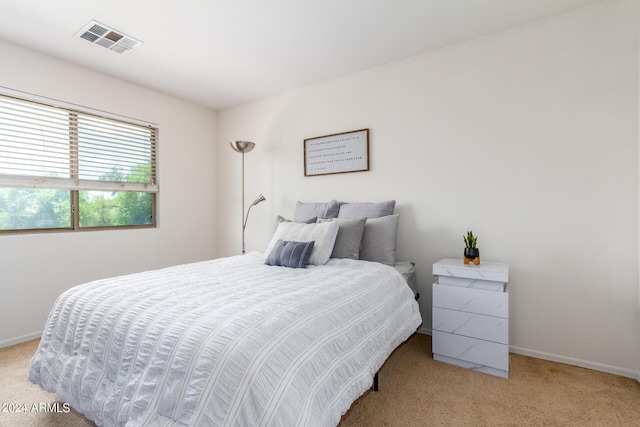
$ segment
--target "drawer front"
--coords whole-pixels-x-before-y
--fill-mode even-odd
[[[486,340],[504,344],[508,344],[508,319],[497,317],[483,315],[433,307],[432,325],[432,329],[453,334]]]
[[[439,331],[433,331],[432,342],[432,350],[434,354],[438,354],[501,370],[508,371],[509,365],[509,354],[507,345],[447,333]]]
[[[476,279],[462,278],[447,276],[438,276],[438,283],[442,285],[448,285],[478,289],[497,291],[502,292],[505,290],[506,284],[505,282],[501,282],[484,280]]]
[[[505,318],[508,318],[508,293],[477,289],[459,287],[447,285],[441,285],[436,282],[433,286],[433,306],[443,308]]]

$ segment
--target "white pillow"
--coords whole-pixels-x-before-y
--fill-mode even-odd
[[[304,242],[313,241],[315,242],[312,254],[308,264],[323,265],[327,263],[332,253],[339,227],[338,222],[329,222],[308,224],[293,222],[281,222],[278,226],[266,250],[267,258],[278,240]]]

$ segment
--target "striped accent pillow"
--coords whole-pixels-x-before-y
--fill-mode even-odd
[[[265,262],[265,264],[273,266],[279,266],[295,268],[306,268],[309,262],[315,243],[314,241],[305,242],[301,242],[278,240],[270,252]]]

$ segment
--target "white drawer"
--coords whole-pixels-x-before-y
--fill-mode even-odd
[[[507,345],[447,333],[438,331],[433,331],[432,339],[433,353],[481,365],[506,371],[509,369],[509,354]]]
[[[506,344],[508,344],[508,319],[465,312],[433,307],[432,320],[432,329],[439,331]]]
[[[498,317],[508,318],[508,293],[495,291],[459,287],[447,285],[441,285],[436,282],[433,286],[433,306],[438,307]]]
[[[486,280],[475,279],[454,277],[448,276],[438,276],[438,283],[442,285],[448,285],[478,289],[490,290],[503,292],[505,290],[506,284],[505,282],[490,281]]]

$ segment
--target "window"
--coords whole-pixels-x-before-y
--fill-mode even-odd
[[[152,126],[119,120],[73,109],[7,95],[0,95],[0,232],[6,232],[63,229],[74,230],[114,227],[154,227],[156,220],[156,198],[159,188],[157,178],[157,143],[158,129]]]

